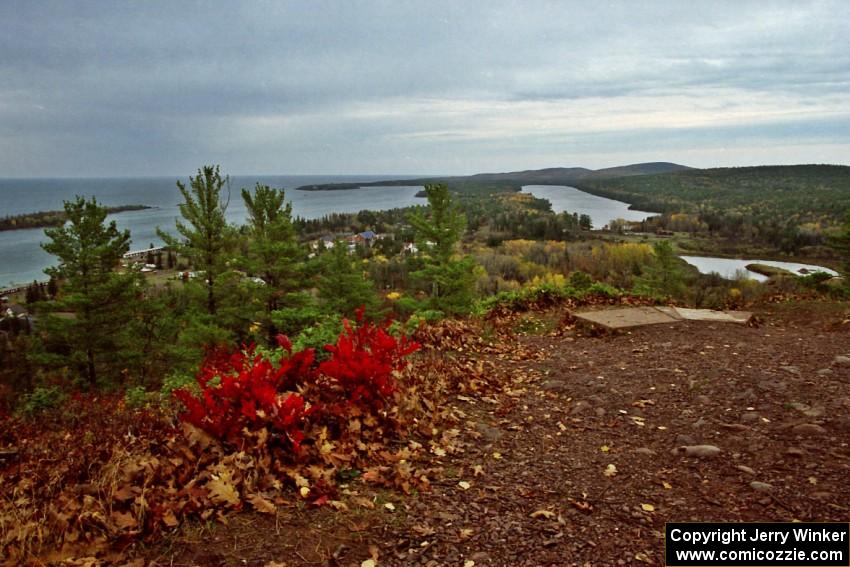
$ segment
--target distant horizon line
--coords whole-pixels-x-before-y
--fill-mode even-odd
[[[446,177],[464,177],[483,174],[500,174],[527,171],[535,171],[551,169],[573,169],[580,168],[596,171],[652,163],[670,163],[687,167],[696,170],[721,169],[736,169],[756,167],[787,167],[815,165],[850,167],[850,164],[815,162],[789,164],[785,163],[702,167],[696,167],[669,161],[658,160],[652,161],[630,163],[594,168],[578,165],[560,165],[502,171],[478,171],[474,173],[434,173],[430,174],[396,173],[227,173],[227,177],[368,177],[372,176],[383,177],[423,178]],[[163,179],[167,178],[184,179],[196,175],[197,171],[190,174],[175,175],[171,174],[141,175],[78,175],[18,176],[0,176],[0,180],[48,180],[71,179],[87,180],[102,179]]]

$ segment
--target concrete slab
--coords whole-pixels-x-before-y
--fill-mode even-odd
[[[674,323],[682,320],[654,307],[636,307],[634,308],[609,309],[572,314],[579,320],[610,329],[621,329],[655,324]]]
[[[728,322],[742,324],[747,324],[752,317],[752,312],[736,311],[720,311],[705,309],[695,309],[676,307],[675,311],[680,315],[682,319],[694,321]]]
[[[664,313],[677,320],[682,320],[683,318],[681,314],[676,310],[678,309],[674,307],[662,306],[655,306],[654,308]]]
[[[659,324],[668,324],[677,323],[685,320],[692,321],[723,322],[741,324],[748,324],[753,313],[740,311],[720,311],[705,309],[694,309],[662,306],[656,307],[639,307],[598,310],[572,314],[576,319],[582,322],[612,330]]]

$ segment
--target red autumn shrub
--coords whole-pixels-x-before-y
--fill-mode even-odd
[[[315,353],[308,349],[282,358],[278,366],[260,355],[254,355],[252,347],[245,352],[227,353],[214,352],[207,358],[197,376],[197,382],[201,390],[199,398],[183,388],[173,393],[186,407],[181,419],[205,431],[217,439],[233,443],[238,442],[242,430],[246,428],[252,431],[266,428],[280,440],[285,440],[297,451],[303,438],[302,421],[315,408],[309,408],[300,394],[292,392],[298,384],[310,375]],[[289,342],[281,338],[281,346],[287,347]]]
[[[384,408],[387,400],[395,391],[396,385],[392,375],[406,365],[404,358],[420,346],[404,337],[398,340],[386,332],[386,327],[362,322],[362,313],[358,313],[359,326],[355,329],[346,321],[336,344],[324,347],[332,356],[316,367],[313,349],[293,353],[291,344],[285,336],[278,336],[278,343],[287,352],[276,365],[266,358],[254,354],[253,348],[232,354],[219,351],[210,353],[197,376],[200,393],[199,397],[184,389],[176,390],[174,394],[186,407],[181,419],[226,442],[238,444],[243,430],[256,431],[266,427],[275,438],[285,440],[296,452],[304,439],[305,419],[315,413],[317,419],[343,417],[354,406],[365,412],[375,412]],[[296,387],[310,399],[306,400],[301,393],[295,393]]]
[[[409,340],[405,335],[398,340],[387,332],[386,326],[377,326],[368,322],[362,323],[362,309],[357,314],[359,325],[355,330],[348,321],[344,321],[344,331],[340,335],[336,345],[326,345],[324,349],[331,353],[331,358],[321,363],[318,368],[319,375],[328,379],[337,387],[344,397],[344,401],[357,405],[365,411],[377,411],[383,409],[387,398],[395,392],[396,384],[393,378],[393,372],[402,370],[406,364],[405,357],[419,349],[419,344]]]

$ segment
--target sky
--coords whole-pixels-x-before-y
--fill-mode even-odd
[[[465,174],[565,166],[596,168],[649,161],[671,161],[695,167],[804,163],[850,163],[850,21],[845,0],[817,2],[565,1],[354,1],[114,2],[4,0],[0,2],[0,177],[189,175],[205,164],[217,163],[228,174]]]

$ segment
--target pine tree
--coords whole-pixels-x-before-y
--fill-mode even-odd
[[[653,244],[654,257],[652,263],[645,267],[642,276],[638,278],[635,286],[637,291],[647,294],[673,298],[682,297],[687,289],[682,268],[682,261],[676,256],[670,241],[659,241]]]
[[[49,299],[55,299],[57,295],[58,291],[58,282],[56,277],[52,276],[49,279],[47,286],[47,294]]]
[[[450,314],[462,314],[468,312],[472,302],[475,282],[474,271],[475,264],[471,258],[460,256],[457,251],[458,245],[466,227],[466,218],[452,198],[447,186],[443,184],[429,184],[424,187],[430,210],[428,218],[420,213],[410,214],[409,221],[415,230],[419,249],[426,254],[426,267],[412,275],[424,284],[430,294],[429,307]]]
[[[379,305],[379,300],[373,285],[349,254],[348,247],[344,241],[337,241],[331,250],[323,254],[320,261],[321,271],[317,287],[324,309],[330,314],[351,317],[357,309],[363,307],[367,315],[371,317],[376,316]]]
[[[177,186],[184,200],[178,207],[185,222],[176,221],[176,229],[183,239],[180,240],[158,229],[158,234],[169,246],[189,259],[192,265],[204,275],[207,291],[207,310],[210,315],[215,315],[217,310],[216,297],[216,284],[219,277],[225,270],[225,256],[230,240],[231,230],[226,221],[225,217],[227,202],[222,201],[222,188],[229,183],[229,179],[221,177],[218,166],[205,166],[198,170],[198,175],[190,178],[189,188],[178,180]]]
[[[285,200],[285,190],[272,188],[257,183],[252,193],[244,188],[241,193],[248,213],[248,233],[250,240],[246,256],[245,266],[249,272],[261,278],[264,283],[258,291],[264,303],[264,311],[259,317],[268,332],[269,340],[274,342],[277,331],[272,322],[271,313],[281,307],[282,298],[302,287],[305,253],[298,241],[296,231],[292,219],[292,203]]]
[[[93,198],[89,201],[77,196],[76,200],[64,204],[67,221],[65,225],[44,230],[49,241],[41,244],[45,251],[57,257],[58,266],[45,269],[51,278],[63,280],[63,298],[44,305],[40,328],[43,332],[43,342],[38,359],[43,363],[68,367],[87,380],[91,386],[117,376],[119,368],[124,368],[132,355],[129,333],[132,307],[140,292],[143,281],[139,273],[131,270],[117,272],[123,255],[129,250],[130,236],[129,231],[119,231],[114,221],[106,224],[107,210]],[[54,316],[58,312],[64,313],[62,317]]]

